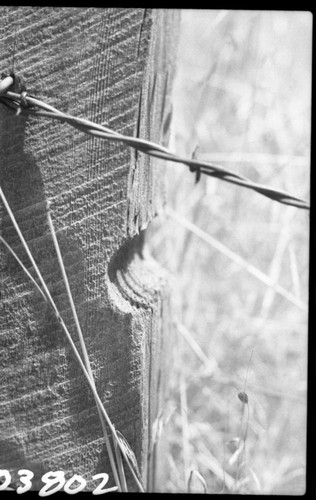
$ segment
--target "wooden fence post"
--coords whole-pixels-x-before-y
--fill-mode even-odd
[[[150,159],[123,145],[93,138],[67,125],[50,120],[17,116],[0,104],[0,184],[59,310],[80,352],[80,346],[47,221],[47,200],[51,203],[51,214],[87,347],[98,393],[116,429],[124,435],[136,455],[145,489],[154,490],[154,446],[152,429],[161,404],[164,359],[162,325],[166,323],[165,309],[168,303],[166,279],[156,266],[145,259],[142,253],[144,230],[163,202],[163,161]],[[29,93],[65,112],[109,126],[118,132],[164,142],[170,115],[170,92],[173,74],[178,11],[138,9],[121,9],[22,7],[0,7],[0,72],[13,72],[22,77]],[[107,487],[113,486],[114,482],[94,399],[86,380],[55,317],[10,253],[1,244],[0,357],[0,469],[9,470],[13,481],[19,484],[17,470],[25,468],[35,473],[32,489],[39,490],[43,485],[41,478],[45,472],[63,470],[67,479],[76,473],[87,480],[87,490],[91,491],[97,484],[91,477],[101,471],[110,475]],[[31,266],[3,205],[0,203],[0,234],[12,247],[30,271]],[[128,475],[129,490],[138,491],[133,478]]]

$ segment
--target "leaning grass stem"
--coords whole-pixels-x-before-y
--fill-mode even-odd
[[[69,283],[60,249],[50,213],[48,210],[47,217],[57,257],[62,274],[69,301],[77,330],[84,360],[85,366],[92,382],[95,388],[95,383],[86,347],[76,309],[74,303]],[[109,456],[112,467],[115,462],[110,442],[107,434],[106,423],[97,404],[97,408],[102,427]],[[126,481],[123,488],[121,473],[119,475],[120,481],[115,467],[112,471],[118,481],[119,489],[126,492]],[[118,464],[119,473],[122,468],[121,460]],[[124,468],[123,473],[124,475]]]
[[[56,307],[53,301],[54,300],[50,300],[50,296],[45,293],[40,287],[21,261],[13,250],[4,239],[0,235],[0,240],[6,247],[13,256],[17,261],[20,266],[25,273],[33,283],[43,298],[51,308],[57,320],[63,329],[72,347],[80,364],[81,359],[79,354],[72,340],[67,328]],[[119,490],[121,489],[112,452],[109,444],[107,447],[114,477],[117,486]],[[94,390],[93,392],[95,397],[95,386],[88,373],[83,365],[85,375],[89,377],[88,383],[89,381],[92,390],[93,390],[91,384],[93,385]],[[102,428],[104,424],[102,412],[99,407],[99,403],[96,397],[95,398],[99,414],[101,417]],[[105,432],[106,446],[109,441],[105,428]]]
[[[241,483],[241,470],[243,466],[244,460],[246,461],[247,460],[246,451],[246,443],[248,431],[249,417],[249,403],[247,402],[248,403],[243,403],[241,420],[241,424],[240,433],[241,439],[240,443],[241,448],[241,452],[238,457],[237,462],[238,466],[236,478],[236,483],[235,487],[237,491],[239,489],[238,488]],[[246,422],[245,429],[243,432],[244,421],[244,417],[246,408],[244,407],[247,407],[247,417]]]
[[[249,369],[253,354],[253,348],[252,350],[249,359],[245,379],[244,388],[244,392],[239,394],[239,399],[243,402],[241,420],[240,436],[242,449],[240,454],[238,458],[238,463],[239,465],[237,475],[237,485],[239,481],[241,473],[241,468],[243,464],[244,458],[246,455],[246,443],[248,431],[249,421],[249,401],[248,396],[246,392],[248,376]],[[243,433],[244,419],[245,411],[245,407],[247,407],[247,415],[245,429]]]
[[[272,278],[274,282],[278,281],[283,269],[283,262],[285,253],[288,248],[289,244],[289,239],[290,233],[289,228],[293,215],[293,211],[285,211],[285,215],[283,215],[283,225],[279,235],[278,240],[273,257],[270,267],[269,274]],[[262,303],[260,316],[262,316],[263,320],[269,317],[271,307],[272,307],[275,295],[275,290],[272,288],[268,288],[263,299]],[[299,301],[301,299],[297,296]]]
[[[118,441],[114,440],[114,449],[117,462],[118,466],[118,470],[120,478],[120,481],[123,493],[128,491],[126,480],[124,468],[122,460],[122,456],[119,448],[118,447],[117,442]]]
[[[204,478],[200,472],[198,470],[192,469],[189,476],[188,483],[188,492],[190,493],[194,493],[194,491],[192,491],[194,481],[198,484],[203,488],[203,493],[206,494],[207,492],[207,486]]]
[[[225,485],[229,492],[233,492],[234,488],[235,482],[234,478],[227,472],[223,468],[217,459],[215,455],[211,452],[209,448],[203,440],[198,443],[200,457],[206,465],[208,469],[210,469],[213,474],[218,478],[225,481]]]
[[[239,266],[254,276],[263,283],[285,298],[300,309],[306,312],[307,310],[307,306],[304,302],[281,286],[270,277],[261,271],[224,245],[215,238],[210,235],[169,207],[166,207],[166,215],[173,219],[193,233],[199,238],[222,253]]]
[[[94,380],[88,355],[80,324],[77,313],[74,303],[69,283],[60,249],[56,235],[50,213],[48,210],[47,215],[48,223],[50,228],[53,241],[59,264],[62,274],[64,283],[73,315],[78,334],[83,355],[84,362],[87,370],[92,380]]]
[[[43,278],[34,259],[17,223],[10,207],[0,186],[0,196],[5,207],[22,244],[30,260],[44,290],[41,290],[38,284],[31,278],[33,283],[40,292],[42,296],[45,295],[47,301],[53,310],[57,319],[64,331],[72,349],[85,376],[91,389],[97,404],[115,439],[123,455],[140,490],[140,491],[145,492],[135,472],[131,466],[125,454],[124,448],[117,437],[115,429],[110,419],[96,390],[94,383],[89,374],[74,343],[66,326],[58,311],[57,307],[54,302]],[[117,486],[120,487],[120,484],[113,455],[109,455],[111,465]],[[12,255],[15,256],[17,255],[11,250]],[[18,263],[21,264],[21,262],[18,258]],[[25,270],[25,265],[21,268]],[[30,273],[26,273],[30,277]]]
[[[294,248],[294,246],[293,242],[290,242],[288,249],[290,261],[290,268],[293,286],[294,286],[295,294],[297,297],[301,297],[301,280],[299,271],[298,266],[298,262]]]
[[[188,482],[190,452],[189,447],[189,437],[190,433],[188,419],[188,411],[186,389],[186,385],[183,372],[181,369],[180,378],[180,404],[181,410],[182,446],[183,457],[184,477],[184,482],[185,486]]]
[[[182,323],[178,322],[176,326],[177,326],[177,331],[181,334],[197,357],[208,370],[209,370],[212,374],[217,366],[215,356],[212,361],[209,358],[204,352],[196,340],[189,331]]]

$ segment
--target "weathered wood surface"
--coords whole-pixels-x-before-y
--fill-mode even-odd
[[[47,222],[46,202],[51,201],[51,213],[86,343],[98,392],[116,428],[122,432],[134,450],[140,466],[144,485],[153,488],[153,458],[152,427],[160,405],[163,338],[164,309],[168,303],[166,280],[162,271],[142,256],[143,232],[163,201],[163,161],[149,159],[123,145],[92,138],[64,124],[45,119],[16,117],[2,105],[0,111],[0,183],[36,261],[79,350],[79,344]],[[29,93],[70,114],[106,124],[118,131],[163,142],[168,127],[170,88],[174,66],[174,44],[178,15],[177,11],[134,9],[0,7],[0,51],[1,71],[10,72],[14,61],[14,73],[23,77]],[[94,399],[66,338],[50,310],[9,253],[1,246],[0,357],[0,468],[8,469],[15,481],[19,469],[26,468],[35,472],[34,489],[42,487],[41,476],[47,471],[64,470],[67,478],[79,473],[88,481],[87,489],[91,491],[95,484],[91,479],[93,474],[106,471],[110,476],[109,486],[114,484]],[[30,271],[30,265],[4,207],[0,204],[1,233]],[[131,488],[137,490],[134,481],[129,479]]]

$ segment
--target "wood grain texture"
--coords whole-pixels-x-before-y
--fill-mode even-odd
[[[143,257],[143,231],[163,203],[163,161],[149,159],[123,145],[91,138],[66,125],[44,119],[16,117],[1,105],[0,114],[0,183],[61,314],[79,348],[79,343],[48,226],[46,212],[48,199],[51,203],[51,213],[86,343],[98,392],[116,428],[122,432],[134,450],[140,465],[143,482],[153,484],[151,450],[152,428],[161,399],[160,374],[163,358],[162,337],[163,310],[168,307],[166,277],[156,264]],[[0,7],[0,49],[1,71],[8,72],[12,69],[23,78],[29,93],[65,112],[105,124],[124,134],[137,135],[162,142],[166,139],[165,114],[168,110],[179,12],[142,9],[120,9],[21,7]],[[20,467],[35,472],[34,489],[41,488],[41,475],[51,470],[64,470],[67,478],[80,473],[87,481],[87,491],[93,489],[92,475],[102,471],[110,474],[109,487],[114,483],[93,396],[63,333],[49,309],[10,254],[1,246],[0,349],[0,468],[9,469],[14,480]],[[30,271],[30,265],[2,203],[0,209],[1,234],[13,248]],[[130,489],[135,489],[133,481],[129,478]]]

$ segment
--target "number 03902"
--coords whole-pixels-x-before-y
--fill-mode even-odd
[[[69,479],[66,482],[65,473],[62,471],[51,471],[44,474],[41,479],[44,485],[37,494],[41,497],[45,497],[53,494],[59,491],[63,491],[69,494],[75,494],[80,492],[85,488],[87,481],[82,476],[75,474]],[[34,476],[33,472],[27,469],[21,469],[18,471],[19,479],[21,484],[16,490],[16,494],[22,494],[30,490],[32,486],[32,480]],[[99,495],[118,490],[118,487],[104,488],[108,481],[109,477],[107,473],[98,473],[91,478],[94,480],[100,480],[99,484],[92,492],[93,495]],[[5,469],[0,469],[0,491],[6,490],[9,486],[11,482],[11,476],[9,471]]]

